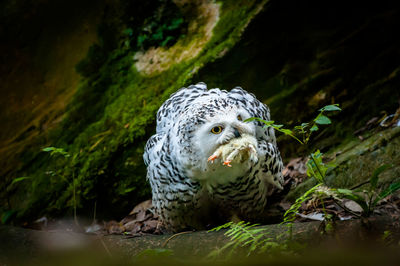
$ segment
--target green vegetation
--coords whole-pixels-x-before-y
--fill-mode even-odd
[[[253,92],[269,106],[273,117],[282,121],[294,130],[286,129],[269,121],[264,125],[273,127],[283,134],[278,141],[284,141],[294,136],[312,150],[316,144],[324,154],[332,147],[349,141],[349,136],[372,116],[377,115],[382,111],[390,112],[398,98],[396,92],[399,71],[396,63],[385,64],[378,73],[367,64],[379,65],[386,55],[381,53],[380,42],[367,56],[349,57],[354,54],[359,55],[360,46],[347,36],[349,32],[357,32],[358,28],[338,29],[337,39],[319,37],[312,40],[306,36],[327,36],[325,28],[300,31],[294,27],[286,28],[286,23],[273,23],[277,21],[290,21],[291,16],[298,18],[311,11],[275,13],[276,3],[268,7],[244,33],[244,28],[258,13],[267,1],[222,1],[217,3],[219,7],[219,19],[212,31],[212,37],[196,57],[172,64],[164,71],[151,75],[145,75],[135,68],[133,59],[137,52],[153,46],[167,49],[182,41],[189,33],[187,28],[194,14],[184,12],[171,1],[161,0],[145,1],[118,1],[104,10],[98,29],[98,42],[89,49],[87,56],[75,68],[83,76],[73,100],[69,104],[60,124],[56,125],[48,135],[27,146],[20,156],[21,163],[7,180],[5,188],[1,193],[5,203],[0,209],[3,222],[31,220],[43,215],[56,216],[78,215],[89,216],[96,204],[99,218],[119,218],[140,201],[150,197],[150,190],[145,178],[146,172],[142,160],[143,147],[147,139],[155,131],[155,114],[161,103],[180,87],[205,80],[209,87],[220,87],[224,89],[239,85]],[[358,168],[355,163],[324,171],[322,153],[312,154],[308,174],[317,178],[307,184],[300,194],[324,180],[330,187],[349,188],[356,176],[336,177],[348,169]],[[310,121],[310,111],[316,106],[344,99],[344,109],[341,121],[328,129],[322,126],[330,122],[328,114],[336,108],[333,104],[320,111],[319,115]],[[41,147],[55,146],[68,152],[72,157],[50,156],[51,152],[41,152]],[[290,145],[281,145],[283,158],[290,153]],[[201,42],[204,36],[192,32],[193,42]],[[342,39],[347,41],[341,48],[331,47],[331,43],[341,43]],[[399,152],[392,148],[385,155],[389,157]],[[372,166],[361,169],[366,172],[375,170]],[[363,191],[353,191],[358,195],[364,196]],[[319,141],[310,143],[310,136]],[[261,30],[268,33],[259,38]],[[180,52],[187,51],[187,47],[183,45]],[[373,197],[372,204],[378,198],[379,193]],[[298,123],[307,119],[310,123]],[[376,96],[377,87],[381,93]],[[198,20],[200,29],[202,21]]]
[[[281,128],[284,126],[282,125],[276,125],[274,121],[266,121],[260,118],[254,117],[245,120],[245,122],[248,122],[256,120],[264,124],[264,129],[271,127],[277,131],[289,136],[297,140],[300,144],[304,145],[308,143],[310,139],[312,133],[318,131],[319,129],[318,125],[327,125],[331,124],[331,120],[325,115],[326,112],[341,111],[338,104],[334,104],[332,105],[328,105],[320,109],[319,110],[319,114],[309,123],[302,123],[297,126],[295,126],[293,130]],[[302,140],[301,140],[295,135],[301,135]]]
[[[124,8],[126,10],[124,17],[126,21],[126,27],[123,31],[123,43],[125,47],[135,50],[139,49],[146,50],[152,47],[160,47],[171,46],[176,43],[177,40],[184,37],[187,31],[188,24],[183,15],[182,11],[171,0],[151,0],[144,3],[139,1],[127,1]]]
[[[306,180],[290,191],[284,200],[294,203],[284,215],[282,228],[287,229],[284,239],[291,236],[293,223],[302,205],[318,205],[319,212],[324,212],[325,221],[320,227],[324,233],[329,233],[336,218],[333,209],[323,209],[329,200],[343,206],[349,199],[361,206],[359,211],[346,210],[364,221],[378,213],[387,196],[400,190],[400,127],[390,126],[390,114],[398,115],[400,72],[400,43],[395,36],[399,27],[399,10],[393,0],[381,5],[364,3],[362,8],[357,4],[332,2],[328,10],[323,1],[261,0],[174,1],[170,0],[64,1],[17,1],[7,0],[2,3],[2,58],[5,66],[0,69],[2,80],[0,151],[1,155],[0,223],[17,225],[25,224],[44,216],[48,218],[92,216],[93,209],[100,220],[121,219],[137,203],[150,197],[150,189],[145,178],[146,172],[142,159],[144,143],[155,130],[155,114],[161,103],[180,87],[203,81],[211,88],[229,89],[240,85],[270,107],[272,119],[283,124],[255,119],[276,130],[279,150],[286,163],[289,158],[309,155]],[[272,233],[250,224],[242,222],[219,227],[231,241],[208,257],[217,260],[237,252],[247,262],[258,255],[283,255],[297,250],[295,243],[271,237]],[[361,264],[380,264],[397,252],[385,245],[398,245],[398,232],[386,230],[380,237],[387,253],[376,259],[369,253],[359,254],[351,249],[339,257],[330,244],[318,250],[307,249],[287,264],[306,263],[310,253],[321,257],[320,264],[341,259],[339,264]],[[200,16],[195,6],[209,3],[218,8],[216,26],[207,26],[210,39],[203,36],[207,16]],[[136,256],[139,263],[144,259],[154,258],[165,264],[170,257],[178,257],[180,253],[161,248],[147,250]],[[332,113],[338,108],[333,102],[340,102],[343,109],[333,125],[329,126]],[[176,60],[163,61],[163,56],[150,54],[160,50]],[[138,63],[147,64],[149,72],[143,70]],[[17,248],[16,255],[23,255],[25,249]],[[94,261],[103,262],[95,251]],[[317,115],[312,112],[324,104]],[[86,58],[76,65],[86,51]],[[93,32],[97,24],[97,38]]]
[[[307,191],[300,197],[296,199],[295,203],[285,212],[282,224],[288,225],[288,231],[289,237],[287,241],[279,243],[277,239],[267,238],[268,233],[265,229],[255,228],[257,224],[251,225],[242,221],[238,223],[231,222],[210,230],[217,231],[226,228],[230,229],[224,234],[230,238],[230,241],[220,249],[211,253],[210,256],[217,257],[221,255],[227,248],[230,252],[226,255],[228,259],[238,247],[245,248],[248,257],[252,253],[262,254],[266,252],[271,253],[278,251],[288,250],[288,246],[294,244],[290,242],[292,238],[292,226],[298,212],[303,203],[313,198],[317,195],[320,199],[326,195],[317,192],[323,186],[326,172],[332,165],[328,165],[322,162],[322,155],[318,149],[316,152],[310,155],[310,159],[307,163],[307,175],[316,179],[319,183]],[[331,124],[331,120],[323,112],[337,111],[341,111],[338,104],[326,106],[320,109],[318,115],[313,119],[311,123],[303,123],[299,126],[295,126],[294,130],[284,129],[282,125],[278,125],[273,121],[266,121],[260,118],[253,117],[245,120],[245,122],[258,121],[264,124],[263,128],[273,127],[274,129],[295,139],[302,145],[307,144],[312,133],[319,130],[318,125],[326,125]],[[302,142],[296,135],[301,135]],[[325,215],[326,219],[329,216]]]
[[[55,156],[60,155],[64,157],[65,158],[67,158],[71,157],[70,154],[63,149],[61,148],[51,147],[47,147],[42,149],[42,151],[51,153],[50,154],[50,156]],[[76,202],[76,182],[75,178],[74,173],[74,171],[72,175],[72,179],[70,182],[72,182],[73,196],[72,200],[73,208],[74,220],[76,225],[78,225],[78,222],[76,212],[77,207]],[[67,182],[69,182],[66,178],[63,174],[63,171],[58,171],[54,172],[52,171],[47,172],[52,176],[58,176],[65,180]],[[77,155],[73,155],[75,156],[72,156],[71,160],[77,160]]]
[[[230,241],[222,247],[211,252],[208,256],[209,259],[217,259],[221,258],[230,259],[239,252],[244,250],[247,257],[256,254],[264,254],[268,252],[268,254],[277,254],[288,250],[287,243],[278,243],[277,240],[268,237],[268,231],[264,228],[257,228],[258,224],[252,224],[241,221],[237,223],[230,222],[212,229],[210,232],[228,228],[224,235],[230,238]]]
[[[163,47],[166,46],[170,46],[176,42],[176,38],[182,35],[178,30],[185,27],[181,26],[185,23],[184,22],[183,18],[179,17],[177,18],[173,18],[169,24],[163,24],[158,28],[157,22],[153,21],[146,27],[143,29],[147,31],[141,33],[137,38],[137,42],[136,47],[143,49],[147,49],[153,46],[159,46]],[[131,36],[133,31],[129,28],[125,31]]]
[[[242,221],[238,223],[230,222],[210,230],[214,231],[229,228],[224,234],[230,238],[229,242],[221,248],[210,253],[208,257],[215,258],[230,258],[235,251],[239,248],[246,250],[246,255],[257,254],[273,254],[277,252],[289,251],[294,252],[299,246],[292,242],[293,223],[299,210],[306,201],[317,199],[322,205],[324,213],[324,232],[330,232],[334,229],[332,224],[335,218],[330,214],[325,211],[324,200],[328,199],[332,199],[341,207],[357,217],[362,217],[345,207],[340,203],[342,199],[349,199],[354,201],[362,207],[364,217],[369,217],[378,203],[386,197],[400,189],[400,183],[395,182],[385,189],[378,189],[377,185],[379,176],[383,171],[390,167],[388,164],[375,169],[369,181],[363,183],[352,189],[334,188],[330,188],[326,182],[326,175],[329,170],[337,166],[335,164],[323,162],[323,154],[319,150],[310,154],[309,159],[306,164],[307,170],[307,176],[312,177],[317,183],[298,198],[284,214],[282,224],[288,226],[287,234],[289,236],[286,241],[279,241],[279,236],[275,239],[268,237],[268,231],[263,228],[258,228],[256,224],[246,223]],[[246,120],[244,122],[257,121],[262,122],[265,128],[272,127],[276,130],[293,138],[303,145],[308,143],[313,132],[318,131],[320,125],[327,125],[331,124],[331,120],[325,115],[326,112],[341,111],[338,104],[333,104],[319,109],[319,114],[313,119],[311,123],[303,123],[299,126],[295,126],[293,130],[283,129],[283,125],[278,125],[273,121],[266,121],[262,119],[253,117]],[[357,188],[369,183],[369,187],[362,190]],[[385,239],[385,234],[381,239]]]
[[[140,6],[136,0],[131,3],[119,2],[107,9],[98,28],[99,42],[90,48],[86,58],[75,67],[82,77],[79,87],[68,107],[61,124],[51,131],[47,137],[40,142],[41,147],[51,146],[61,150],[67,150],[71,157],[67,158],[49,155],[39,151],[37,146],[30,147],[20,156],[25,165],[16,175],[29,177],[29,182],[14,181],[12,193],[9,189],[7,197],[12,197],[21,193],[26,194],[28,200],[16,201],[1,211],[7,213],[12,212],[18,221],[36,218],[41,215],[59,216],[74,215],[75,209],[78,216],[90,216],[96,204],[98,218],[114,218],[123,216],[137,203],[150,197],[150,189],[145,177],[146,171],[142,158],[145,142],[155,129],[155,114],[160,105],[175,91],[185,85],[196,82],[192,77],[203,65],[218,58],[223,50],[231,48],[239,39],[244,27],[258,11],[263,4],[256,1],[244,1],[245,6],[236,1],[225,1],[219,4],[219,19],[210,40],[197,57],[170,66],[166,71],[150,76],[143,76],[135,67],[132,58],[139,49],[145,49],[150,46],[171,46],[177,40],[184,37],[187,18],[180,13],[169,14],[163,11],[169,9],[172,1],[158,1],[154,0]],[[192,35],[201,42],[202,35]],[[232,24],[232,18],[239,22]],[[49,150],[50,155],[57,150]],[[161,15],[155,13],[161,10]]]
[[[298,243],[292,241],[292,227],[298,212],[303,203],[316,197],[323,202],[323,198],[334,193],[326,193],[322,188],[325,184],[325,177],[328,169],[335,166],[332,164],[327,164],[323,162],[322,153],[318,150],[310,155],[310,159],[307,163],[307,175],[318,181],[318,184],[307,191],[301,196],[297,198],[295,202],[285,213],[281,224],[287,226],[288,230],[275,238],[268,237],[268,233],[267,229],[256,227],[260,224],[252,224],[242,221],[236,223],[232,221],[212,229],[210,232],[225,229],[229,229],[223,234],[231,239],[230,241],[222,247],[213,251],[208,255],[208,259],[217,260],[222,258],[226,259],[230,259],[240,251],[244,251],[245,256],[265,254],[274,255],[291,252],[301,251],[304,247]],[[260,118],[254,117],[245,120],[244,122],[258,121],[264,124],[263,129],[271,127],[280,132],[293,138],[303,145],[309,142],[311,134],[319,130],[319,126],[331,124],[331,120],[326,115],[327,112],[341,111],[337,103],[332,105],[328,105],[320,109],[318,115],[309,123],[303,123],[292,130],[283,128],[283,125],[275,124],[275,121],[267,121]],[[326,224],[324,229],[327,231],[331,229],[332,216],[325,213]],[[283,234],[287,234],[290,236],[284,241],[280,240]],[[158,254],[157,250],[149,250],[149,254]]]
[[[369,186],[365,189],[360,189],[356,188],[350,189],[346,189],[340,188],[336,189],[332,189],[333,192],[336,192],[339,197],[346,198],[355,201],[363,210],[362,214],[364,217],[368,217],[373,214],[375,207],[385,198],[400,189],[400,182],[395,182],[391,184],[385,189],[380,189],[377,187],[379,175],[385,170],[392,166],[388,165],[384,165],[374,170],[372,175],[369,181],[359,185],[356,187],[360,187],[369,183]]]

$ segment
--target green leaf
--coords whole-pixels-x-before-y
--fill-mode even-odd
[[[270,126],[274,127],[272,128],[278,129],[284,126],[282,125],[274,125],[276,124]]]
[[[312,197],[312,195],[316,190],[316,189],[322,185],[324,184],[320,183],[319,183],[304,193],[301,197],[297,198],[294,204],[286,211],[284,215],[284,220],[280,224],[291,223],[295,220],[296,214],[301,206],[301,204]]]
[[[336,191],[341,194],[346,198],[354,201],[359,204],[362,208],[364,212],[368,212],[369,208],[367,204],[365,199],[361,196],[357,194],[351,190],[347,189],[337,189]]]
[[[320,115],[319,114],[315,120],[314,119],[315,123],[324,125],[329,124],[331,124],[331,120],[327,117],[321,114]]]
[[[52,156],[56,154],[60,154],[64,156],[65,157],[70,157],[70,154],[67,152],[63,150],[65,149],[61,148],[51,147],[45,147],[47,148],[43,148],[42,151],[49,152],[50,152],[50,156]]]
[[[250,122],[255,120],[263,123],[268,126],[273,124],[276,121],[267,121],[257,117],[250,117],[252,118],[245,119],[244,122]]]
[[[257,117],[252,117],[245,120],[244,121],[244,122],[248,122],[256,120],[257,121],[261,122],[265,125],[263,128],[263,129],[267,129],[268,127],[272,127],[278,131],[290,136],[295,139],[302,144],[303,144],[303,142],[293,135],[293,131],[288,129],[282,129],[282,126],[284,125],[275,125],[274,122],[276,121],[267,121]]]
[[[45,147],[47,148],[43,148],[42,151],[46,152],[50,152],[55,150],[57,148],[51,147]]]
[[[263,123],[267,126],[269,126],[273,125],[274,121],[267,121],[260,119],[261,120],[257,120]]]
[[[173,30],[179,28],[180,25],[184,22],[182,18],[180,18],[172,20],[171,25],[170,25],[166,28],[169,30]]]
[[[310,129],[311,132],[316,131],[318,131],[319,128],[318,127],[315,123]]]
[[[13,181],[11,183],[11,185],[15,183],[20,182],[27,179],[30,179],[32,177],[20,177],[13,179]]]
[[[331,105],[328,105],[318,110],[322,112],[323,111],[341,111],[341,108],[339,108],[339,104],[335,104]]]
[[[291,130],[287,129],[279,129],[279,131],[287,135],[292,135],[293,133]]]
[[[294,129],[300,131],[304,131],[304,129],[310,124],[308,123],[301,123],[303,124],[294,127]]]
[[[132,187],[124,189],[122,194],[126,194],[134,190],[135,189],[137,188],[135,187]]]
[[[251,117],[249,118],[244,120],[243,122],[250,122],[256,120],[256,117]]]
[[[318,149],[317,151],[311,154],[310,155],[310,160],[308,160],[306,164],[307,168],[307,175],[311,177],[314,177],[318,182],[323,183],[325,178],[326,172],[328,168],[322,160],[322,154]]]
[[[374,170],[374,171],[370,179],[370,185],[371,189],[375,189],[377,185],[379,175],[385,170],[392,165],[384,164],[386,165],[383,165]]]
[[[162,41],[161,45],[160,43],[161,47],[163,47],[167,45],[169,41],[173,40],[173,37],[171,36],[167,36],[164,41]]]
[[[2,224],[6,224],[16,213],[16,211],[14,210],[6,210],[8,211],[3,212],[1,216],[1,222]]]
[[[227,222],[229,223],[224,224],[209,230],[208,232],[217,231],[222,230],[220,229],[225,229],[230,227],[235,223],[231,222]]]
[[[353,195],[354,193],[352,190],[348,189],[339,189],[341,188],[337,189],[337,192],[342,193],[340,194]]]
[[[398,190],[400,189],[400,183],[393,183],[386,189],[381,192],[375,200],[374,199],[373,206],[374,206],[381,200],[397,191]]]

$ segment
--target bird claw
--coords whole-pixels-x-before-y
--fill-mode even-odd
[[[217,155],[211,155],[208,159],[207,161],[213,163],[215,159],[219,158],[218,157]]]
[[[253,144],[249,143],[248,144],[244,143],[245,144],[241,143],[233,145],[226,147],[217,149],[212,155],[208,157],[207,162],[212,163],[218,158],[219,158],[223,161],[223,165],[228,167],[232,167],[231,162],[236,161],[242,163],[246,160],[250,160],[254,164],[258,162],[257,151]]]
[[[230,165],[231,161],[229,160],[226,161],[225,162],[224,160],[223,165],[230,167],[232,167],[232,165]]]

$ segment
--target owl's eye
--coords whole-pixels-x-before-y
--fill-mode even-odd
[[[241,115],[238,115],[237,118],[239,121],[242,121],[242,119]]]
[[[217,127],[213,127],[211,130],[212,133],[215,134],[220,134],[222,132],[223,128],[222,126],[215,126]]]

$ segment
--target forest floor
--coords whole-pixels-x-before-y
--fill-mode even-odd
[[[43,260],[50,264],[64,260],[67,254],[74,254],[74,258],[66,264],[91,260],[93,264],[109,262],[114,263],[124,261],[129,263],[146,262],[161,262],[178,263],[193,262],[202,263],[223,262],[228,263],[234,261],[239,264],[256,263],[261,259],[282,262],[294,262],[293,258],[302,257],[304,264],[325,262],[328,258],[333,263],[349,264],[362,261],[367,265],[390,264],[399,257],[395,251],[400,246],[400,195],[395,193],[387,195],[377,203],[370,215],[363,214],[363,210],[356,201],[348,199],[338,199],[334,197],[312,198],[302,203],[296,214],[296,218],[290,232],[287,226],[281,224],[284,212],[290,208],[292,200],[287,196],[297,190],[303,190],[311,180],[306,173],[307,158],[294,158],[284,168],[285,188],[281,193],[277,193],[271,201],[271,207],[268,214],[271,218],[271,224],[258,227],[263,230],[263,239],[269,239],[269,244],[275,251],[250,256],[248,244],[237,248],[231,244],[230,248],[233,252],[233,257],[223,248],[233,242],[226,228],[217,232],[202,231],[173,234],[161,234],[158,220],[152,211],[151,200],[140,203],[121,221],[96,221],[95,212],[92,220],[77,217],[69,219],[54,219],[43,217],[32,223],[25,224],[25,228],[2,226],[0,230],[1,244],[0,261],[14,262],[17,258],[24,261],[42,264]],[[398,147],[397,142],[399,138],[400,127],[396,126],[388,129],[370,128],[372,134],[367,138],[358,138],[358,144],[352,144],[351,148],[337,153],[335,161],[339,167],[361,156],[368,157],[368,153],[380,152],[386,154],[392,144]],[[380,183],[385,185],[385,177],[390,181],[397,176],[396,165],[381,177]],[[353,185],[352,189],[369,186],[369,180]],[[212,258],[208,255],[218,252],[218,256]],[[387,140],[382,147],[382,137]],[[393,162],[397,161],[397,157],[392,157]],[[344,160],[341,156],[347,156]]]
[[[62,9],[48,6],[49,16],[42,16],[33,9],[22,17],[17,12],[8,25],[10,36],[23,31],[29,33],[19,48],[11,41],[5,48],[6,62],[15,62],[0,69],[6,90],[0,102],[5,114],[1,124],[7,126],[0,135],[1,172],[0,214],[2,222],[25,227],[0,225],[0,265],[102,265],[131,264],[149,259],[158,264],[218,263],[245,264],[270,261],[297,264],[330,264],[397,265],[399,260],[400,218],[400,194],[390,193],[390,187],[400,183],[400,115],[398,87],[400,76],[398,41],[395,37],[399,24],[396,1],[384,5],[332,4],[328,10],[317,1],[271,1],[225,1],[222,5],[210,4],[206,13],[189,14],[188,28],[197,30],[179,35],[175,46],[168,48],[150,49],[146,52],[136,51],[136,38],[143,37],[139,23],[136,27],[132,21],[121,23],[123,10],[133,11],[123,5],[107,7],[101,22],[104,32],[97,34],[97,25],[105,3],[89,1],[82,7],[78,1],[70,1],[62,17],[52,11]],[[262,254],[249,243],[237,249],[228,235],[232,228],[213,232],[204,231],[162,234],[149,200],[141,203],[121,220],[101,220],[95,217],[120,217],[135,204],[150,196],[142,158],[144,144],[155,128],[154,116],[161,103],[178,88],[203,80],[211,87],[230,88],[240,85],[256,94],[271,110],[271,116],[289,128],[309,120],[316,109],[326,104],[340,103],[342,111],[335,119],[337,123],[314,134],[315,140],[309,148],[286,141],[288,136],[278,135],[278,146],[287,165],[285,171],[285,189],[269,199],[271,224],[261,226],[263,238],[256,241],[264,241]],[[331,193],[339,189],[349,197],[302,198],[292,228],[281,225],[284,213],[305,193],[317,185],[317,181],[307,175],[305,154],[318,147],[326,161],[336,165],[327,170],[325,181],[319,192]],[[53,158],[42,150],[45,144],[65,149],[73,159]],[[158,23],[159,29],[172,25],[173,17],[168,17]],[[198,11],[202,11],[208,1],[198,0]],[[221,250],[235,252],[234,259],[223,261],[229,256]],[[65,23],[74,14],[73,10],[78,10],[72,25]],[[220,254],[214,261],[207,256],[216,252]],[[149,70],[163,71],[156,75]],[[70,217],[75,210],[79,217]],[[68,28],[79,28],[75,33]],[[139,36],[130,36],[136,30]],[[189,1],[173,1],[183,4]],[[53,127],[55,131],[46,136]]]
[[[308,265],[316,263],[328,263],[329,265],[363,263],[363,265],[395,265],[399,258],[398,248],[400,243],[400,227],[398,219],[394,220],[385,216],[378,216],[365,219],[359,219],[335,222],[334,227],[330,232],[324,230],[325,226],[323,222],[305,222],[295,223],[291,228],[292,235],[288,235],[288,227],[283,225],[269,225],[257,227],[258,230],[263,230],[262,237],[268,241],[270,250],[259,253],[249,251],[249,246],[242,246],[236,247],[230,244],[231,240],[227,235],[226,229],[215,232],[202,231],[171,235],[150,235],[138,237],[110,234],[106,235],[74,232],[69,228],[59,229],[36,230],[7,226],[0,226],[0,265],[123,265],[156,263],[160,264],[219,264],[224,263],[244,264],[265,262],[294,263],[298,265]]]

